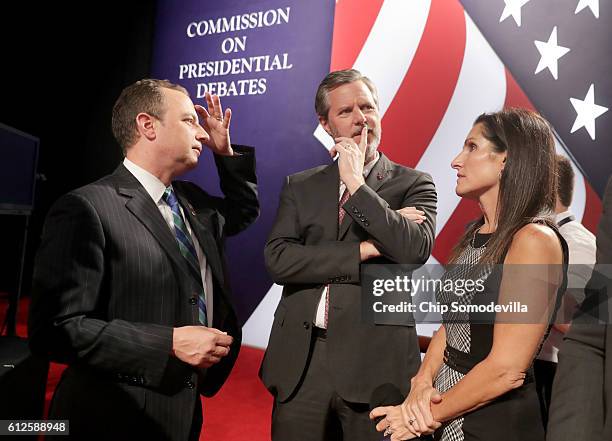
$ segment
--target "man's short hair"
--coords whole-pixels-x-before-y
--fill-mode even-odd
[[[570,160],[564,156],[557,154],[556,156],[558,172],[557,195],[562,205],[568,207],[572,204],[575,176]]]
[[[358,81],[362,81],[368,88],[372,94],[376,105],[378,108],[378,97],[376,87],[372,81],[367,77],[363,75],[357,69],[349,69],[331,72],[323,79],[318,88],[315,99],[315,109],[318,116],[327,119],[328,117],[329,107],[328,94],[333,90],[342,85]]]
[[[125,156],[127,149],[133,145],[138,138],[138,134],[136,122],[136,116],[140,113],[146,113],[158,119],[162,119],[165,112],[164,100],[161,88],[176,90],[189,95],[188,91],[183,87],[165,80],[151,79],[142,79],[127,87],[122,91],[113,108],[112,115],[112,128],[113,134],[122,149]]]

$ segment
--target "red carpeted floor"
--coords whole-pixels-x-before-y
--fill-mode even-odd
[[[272,405],[272,398],[259,380],[257,375],[264,351],[243,345],[236,364],[228,380],[219,393],[213,398],[203,400],[204,424],[200,440],[213,441],[221,440],[226,441],[241,441],[246,438],[252,441],[266,441],[270,439],[270,420]],[[64,365],[51,363],[47,385],[45,405],[45,415],[47,412],[50,399],[64,369]],[[27,337],[27,316],[29,303],[27,299],[23,299],[20,303],[17,326],[17,335]],[[6,300],[0,297],[0,320],[4,319],[6,308]]]

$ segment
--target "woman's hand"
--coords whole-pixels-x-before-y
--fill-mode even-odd
[[[376,419],[382,417],[376,425],[376,431],[383,432],[385,437],[391,435],[391,441],[396,441],[412,439],[417,437],[420,435],[415,430],[404,425],[401,405],[399,406],[384,406],[373,409],[370,414],[370,419]]]
[[[442,395],[432,386],[431,382],[418,376],[411,379],[411,389],[409,395],[401,406],[403,421],[406,427],[414,428],[416,433],[421,434],[430,434],[442,425],[434,419],[431,410],[431,403],[439,404],[442,400]]]
[[[421,377],[414,377],[411,381],[411,389],[409,394],[405,401],[399,406],[385,406],[374,408],[370,414],[371,419],[383,417],[376,425],[376,429],[380,432],[384,431],[386,435],[392,434],[391,440],[402,440],[414,438],[424,434],[426,435],[432,433],[441,426],[440,422],[434,420],[431,410],[431,403],[439,404],[442,400],[442,395],[432,386],[431,382]]]

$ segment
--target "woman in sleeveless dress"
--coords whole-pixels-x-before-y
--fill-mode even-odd
[[[477,440],[545,440],[532,371],[532,363],[549,328],[565,279],[562,263],[567,263],[567,246],[547,216],[553,210],[556,179],[554,138],[548,123],[538,114],[524,109],[508,109],[495,113],[482,115],[477,118],[460,152],[450,165],[457,171],[456,193],[461,197],[477,201],[482,211],[482,217],[468,227],[453,252],[444,279],[471,279],[481,284],[482,291],[474,290],[460,296],[454,293],[437,293],[438,303],[476,306],[491,303],[514,306],[517,310],[482,315],[477,308],[451,309],[443,315],[443,323],[432,339],[420,369],[411,382],[411,391],[402,405],[376,408],[371,412],[371,418],[384,417],[376,426],[394,441],[409,439],[433,433],[434,439],[448,441]]]

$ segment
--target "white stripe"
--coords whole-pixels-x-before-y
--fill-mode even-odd
[[[353,67],[369,77],[378,87],[379,103],[379,111],[382,118],[390,105],[404,79],[418,47],[428,18],[431,2],[423,0],[417,1],[393,0],[385,0],[369,35]]]
[[[431,0],[408,1],[404,0],[384,0],[376,20],[353,66],[371,79],[378,88],[379,110],[381,119],[393,100],[404,79],[418,47],[428,18]],[[328,150],[335,144],[332,139],[319,124],[313,134]]]
[[[422,336],[427,336],[432,337],[435,331],[439,329],[441,323],[433,323],[417,323],[416,325],[417,335]],[[427,261],[424,267],[420,268],[424,269],[428,267],[431,268],[431,265],[440,265],[440,263],[432,254]],[[413,274],[413,278],[417,278],[417,276],[419,269]]]
[[[461,199],[455,193],[456,173],[450,166],[452,159],[459,153],[464,140],[477,116],[484,112],[499,111],[504,105],[506,93],[506,82],[504,66],[468,15],[465,12],[466,32],[466,44],[463,62],[455,90],[444,116],[431,142],[421,158],[416,168],[431,174],[436,187],[438,196],[437,225],[436,235],[442,230]]]
[[[264,349],[267,347],[269,337],[274,317],[274,313],[281,298],[282,291],[283,287],[277,284],[273,284],[266,295],[253,312],[242,328],[243,334],[242,344]]]

